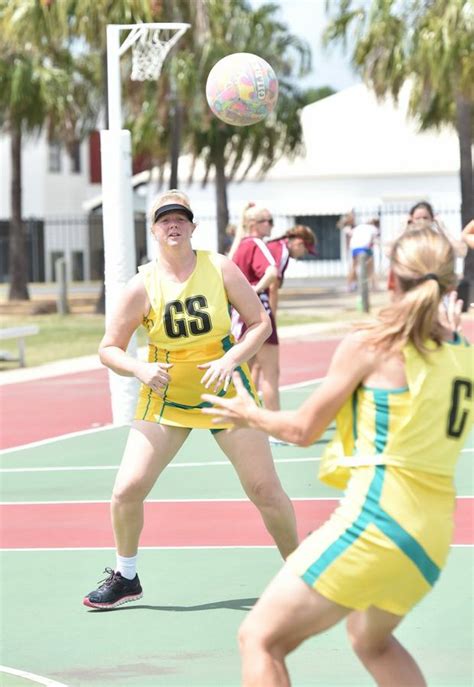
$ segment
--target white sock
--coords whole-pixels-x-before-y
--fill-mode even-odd
[[[130,580],[134,579],[136,574],[137,560],[137,555],[130,557],[123,557],[116,553],[116,572],[120,572],[123,577]]]

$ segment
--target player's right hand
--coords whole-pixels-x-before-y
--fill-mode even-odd
[[[139,366],[135,375],[142,383],[151,388],[153,392],[162,398],[164,390],[170,382],[171,378],[168,370],[172,367],[172,363],[154,363],[142,362]]]

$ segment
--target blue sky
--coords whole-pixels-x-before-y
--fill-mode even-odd
[[[328,85],[336,90],[340,90],[360,82],[359,78],[353,74],[348,59],[339,47],[323,48],[321,39],[322,33],[328,21],[325,9],[326,0],[271,0],[280,6],[280,17],[288,26],[291,32],[306,40],[311,45],[313,69],[311,74],[302,81],[303,85],[307,87],[316,87]],[[250,0],[251,5],[255,7],[265,4],[270,0]]]

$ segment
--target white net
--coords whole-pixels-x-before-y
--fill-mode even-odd
[[[163,63],[167,55],[186,29],[179,28],[175,29],[153,28],[144,28],[140,29],[138,38],[132,45],[132,69],[130,79],[136,81],[157,80],[160,74]]]

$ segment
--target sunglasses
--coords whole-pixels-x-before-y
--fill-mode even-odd
[[[273,226],[274,222],[273,218],[263,218],[265,219],[256,220],[256,223],[263,223],[267,222],[271,225]]]

